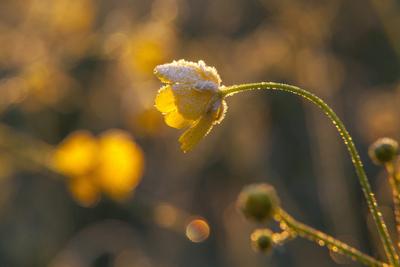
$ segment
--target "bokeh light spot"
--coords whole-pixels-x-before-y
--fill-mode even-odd
[[[189,240],[195,243],[203,242],[204,241],[208,238],[210,233],[210,229],[208,224],[205,220],[201,219],[196,219],[194,220],[193,220],[187,225],[186,230],[186,235]]]

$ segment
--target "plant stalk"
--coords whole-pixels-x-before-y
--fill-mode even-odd
[[[399,258],[395,249],[382,215],[381,211],[379,210],[375,196],[371,189],[371,187],[364,170],[363,165],[358,152],[352,140],[352,138],[345,127],[343,123],[332,109],[319,97],[305,90],[295,86],[285,84],[270,82],[262,82],[260,83],[254,83],[222,87],[220,91],[221,97],[231,96],[236,93],[252,90],[260,89],[265,90],[272,90],[288,92],[302,97],[308,100],[322,109],[324,113],[328,116],[337,129],[347,148],[351,157],[354,166],[363,192],[366,199],[369,210],[377,227],[378,233],[382,242],[387,259],[391,266],[400,267]]]
[[[385,168],[387,173],[390,186],[392,190],[392,194],[394,209],[394,213],[396,226],[397,236],[397,245],[400,250],[400,183],[398,175],[395,170],[395,165],[392,163],[394,162],[390,162],[385,164]]]
[[[355,248],[348,245],[343,242],[336,239],[324,233],[304,224],[299,222],[287,213],[284,210],[280,209],[278,215],[279,219],[281,223],[281,227],[288,228],[283,230],[293,231],[293,233],[316,243],[321,246],[326,246],[330,251],[341,254],[367,266],[380,267],[388,267],[388,264],[379,261],[361,252]]]

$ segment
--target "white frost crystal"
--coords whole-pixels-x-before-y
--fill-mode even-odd
[[[174,61],[171,63],[160,65],[155,68],[155,73],[164,83],[181,84],[185,84],[189,85],[193,88],[201,90],[210,90],[217,91],[220,85],[221,80],[215,68],[208,66],[201,60],[196,63],[182,60]]]

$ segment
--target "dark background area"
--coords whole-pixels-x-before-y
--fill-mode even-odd
[[[258,225],[249,224],[235,209],[235,199],[243,186],[255,182],[268,182],[276,188],[284,208],[297,219],[326,232],[378,258],[384,258],[373,222],[369,215],[349,156],[334,127],[319,109],[297,97],[279,92],[248,92],[229,98],[226,118],[192,152],[184,154],[179,150],[178,131],[167,127],[154,107],[154,98],[161,84],[153,75],[154,66],[182,58],[193,61],[202,60],[217,68],[224,85],[263,81],[283,82],[300,86],[322,97],[342,118],[354,139],[390,229],[394,233],[391,197],[383,170],[373,165],[367,154],[368,145],[379,137],[388,136],[397,139],[400,131],[400,3],[394,0],[345,1],[233,0],[158,0],[150,1],[128,0],[0,0],[0,266],[103,267],[139,267],[308,266],[359,266],[306,240],[297,239],[277,248],[268,256],[252,252],[248,236]],[[71,192],[71,177],[66,177],[54,170],[48,160],[63,139],[79,130],[88,130],[95,136],[116,128],[130,134],[141,149],[145,160],[140,182],[132,193],[118,200],[103,194],[100,200],[89,205]],[[202,226],[196,230],[206,240],[198,243],[189,241],[186,226],[193,218],[200,218],[210,226],[210,236]]]

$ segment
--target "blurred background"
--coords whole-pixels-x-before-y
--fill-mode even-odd
[[[325,99],[345,122],[359,150],[391,231],[394,232],[391,197],[383,171],[371,163],[367,156],[368,145],[380,136],[400,137],[400,3],[394,0],[347,1],[229,0],[0,0],[0,266],[101,267],[137,267],[316,266],[358,265],[304,240],[294,240],[267,256],[252,252],[249,235],[256,226],[244,220],[235,207],[236,196],[244,185],[255,182],[267,182],[276,187],[285,209],[297,219],[333,235],[374,256],[384,257],[349,157],[335,129],[317,108],[291,95],[275,92],[259,92],[245,93],[228,99],[229,110],[225,119],[192,153],[184,154],[179,150],[178,131],[167,127],[153,105],[160,83],[151,72],[156,65],[182,58],[194,61],[201,59],[218,70],[225,85],[248,82],[271,81],[290,83],[306,88]]]

